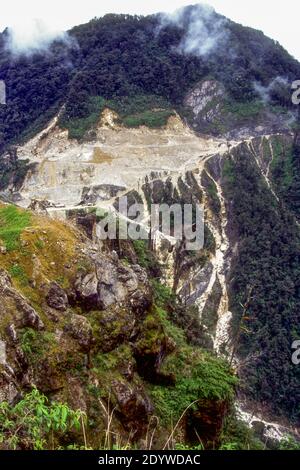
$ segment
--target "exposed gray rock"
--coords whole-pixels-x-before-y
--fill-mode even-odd
[[[12,402],[14,399],[18,394],[18,390],[14,380],[7,371],[3,370],[0,374],[0,403],[4,401]]]
[[[89,309],[97,309],[104,310],[115,304],[126,303],[134,310],[139,311],[147,309],[151,302],[151,291],[146,272],[139,266],[128,267],[119,262],[118,258],[104,257],[98,253],[93,255],[95,270],[87,274],[79,274],[75,283],[75,301],[79,302]]]
[[[132,434],[135,439],[144,434],[148,424],[150,415],[153,411],[153,407],[150,400],[141,387],[130,385],[126,382],[116,381],[112,382],[113,391],[117,404],[117,411],[122,415],[122,421],[125,426]]]
[[[10,324],[7,328],[6,331],[8,336],[13,343],[16,343],[18,339],[18,338],[15,326],[14,324]]]
[[[220,110],[220,99],[224,94],[224,90],[221,84],[213,80],[205,80],[205,81],[197,85],[187,96],[185,100],[185,105],[191,108],[196,118],[201,114],[201,119],[207,122],[212,122],[215,118],[219,116]]]
[[[47,213],[47,208],[51,207],[49,201],[46,200],[32,199],[30,204],[28,208],[38,213],[45,214]]]
[[[97,307],[98,303],[98,280],[96,272],[92,272],[85,274],[80,274],[76,280],[75,285],[75,297],[79,302],[84,304],[87,309],[90,309],[94,307]]]
[[[194,291],[192,295],[189,295],[189,285],[188,283],[183,286],[179,293],[182,298],[188,305],[193,305],[197,299],[199,299],[205,291],[209,283],[213,268],[211,262],[208,262],[193,278]]]
[[[4,341],[0,340],[0,365],[5,365],[6,363],[6,343]]]
[[[82,191],[82,198],[80,204],[84,205],[89,204],[95,204],[99,201],[108,200],[112,198],[117,196],[120,191],[124,191],[126,189],[124,186],[120,186],[111,184],[100,184],[102,185],[97,185],[89,187],[84,187]]]
[[[66,331],[70,333],[72,337],[76,339],[82,348],[87,351],[90,349],[92,342],[92,328],[88,320],[84,316],[73,314],[70,321],[66,327]]]
[[[40,330],[44,329],[44,325],[42,321],[36,311],[30,305],[23,295],[13,288],[11,279],[6,270],[0,269],[0,295],[1,299],[0,310],[0,314],[4,314],[7,310],[8,305],[10,312],[13,312],[13,318],[15,322],[17,327],[30,327],[35,329]]]
[[[97,218],[95,213],[89,213],[87,214],[80,214],[76,216],[76,222],[84,231],[88,237],[92,240],[94,235],[96,223]]]
[[[68,307],[69,303],[68,302],[68,298],[66,292],[55,282],[51,282],[48,292],[46,296],[46,300],[49,307],[53,308],[60,311],[66,311]]]

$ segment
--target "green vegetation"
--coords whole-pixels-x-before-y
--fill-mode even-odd
[[[264,450],[266,447],[266,445],[254,436],[254,431],[250,428],[243,422],[236,419],[236,418],[233,412],[226,417],[224,425],[221,436],[221,443],[220,450]]]
[[[273,181],[276,187],[276,191],[287,207],[298,219],[300,215],[300,201],[299,197],[300,175],[300,162],[299,164],[300,148],[298,138],[295,138],[294,142],[288,142],[279,137],[275,136],[270,141],[270,145],[272,146],[273,154],[273,160],[270,168]]]
[[[24,353],[28,358],[33,361],[42,358],[49,350],[49,346],[53,346],[55,344],[54,335],[48,332],[40,332],[35,330],[31,328],[25,328],[21,330],[20,342],[21,348]]]
[[[59,120],[59,124],[62,128],[66,128],[69,132],[69,138],[80,140],[82,140],[88,131],[99,122],[101,114],[107,102],[102,98],[98,96],[93,97],[89,97],[86,107],[85,114],[83,117],[76,117],[68,116],[68,108]]]
[[[148,242],[145,240],[135,240],[132,242],[136,254],[138,259],[138,264],[149,271],[150,275],[154,277],[158,277],[161,270],[160,265],[156,258],[148,246]]]
[[[299,441],[297,441],[291,436],[286,436],[285,438],[281,440],[279,448],[279,450],[300,450],[300,445]]]
[[[284,194],[290,188],[293,178],[293,145],[285,145],[287,144],[279,139],[281,138],[274,136],[271,140],[270,145],[272,146],[273,154],[273,160],[270,166],[272,173],[272,175],[280,192]]]
[[[66,108],[61,120],[70,131],[71,136],[81,139],[87,130],[97,121],[102,103],[100,97],[112,103],[115,108],[122,109],[121,118],[126,125],[133,126],[144,124],[157,127],[163,124],[173,109],[184,113],[184,97],[193,86],[208,77],[220,82],[229,98],[228,110],[238,120],[253,120],[263,104],[257,102],[258,97],[253,86],[254,81],[266,87],[275,77],[284,76],[290,82],[300,74],[300,65],[279,44],[266,37],[259,31],[244,27],[229,20],[226,24],[227,40],[211,53],[209,62],[193,54],[182,54],[177,50],[185,31],[175,25],[157,30],[159,18],[152,16],[107,15],[102,18],[94,19],[88,23],[73,28],[70,34],[74,39],[73,43],[53,42],[49,54],[37,53],[33,55],[11,56],[5,47],[5,41],[0,41],[0,60],[1,78],[11,91],[7,105],[0,108],[0,154],[12,143],[17,143],[39,131],[65,104]],[[290,101],[290,91],[283,90],[278,86],[272,93],[270,106],[283,110],[288,108]],[[191,9],[186,11],[187,22],[193,13]],[[211,20],[217,22],[220,17],[215,13]],[[127,100],[136,104],[125,106]],[[223,122],[217,124],[222,131]],[[234,58],[228,51],[235,51]]]
[[[155,307],[153,313],[146,318],[147,323],[146,328],[148,332],[148,342],[153,344],[161,332],[161,327],[164,334],[173,341],[176,346],[175,350],[164,359],[160,373],[173,378],[173,384],[168,386],[152,385],[150,389],[156,412],[166,427],[174,425],[186,410],[195,411],[201,406],[206,407],[208,403],[223,402],[230,403],[234,397],[237,381],[227,363],[215,357],[211,354],[195,346],[188,346],[185,331],[174,323],[172,316],[176,310],[176,297],[170,289],[154,279],[152,283],[154,294]]]
[[[45,247],[45,243],[41,240],[37,240],[35,243],[35,247],[39,250],[43,249]]]
[[[127,127],[137,127],[144,125],[153,128],[163,127],[167,122],[168,118],[173,114],[172,107],[168,101],[163,98],[156,95],[147,95],[139,94],[109,102],[109,107],[118,113],[120,117],[120,122]]]
[[[228,158],[229,165],[224,176],[224,193],[226,200],[231,201],[229,229],[236,233],[239,250],[230,274],[230,309],[234,314],[234,334],[239,335],[240,321],[244,311],[241,304],[245,304],[251,291],[245,324],[242,329],[237,350],[242,359],[248,357],[241,371],[244,386],[251,397],[255,400],[269,403],[277,414],[284,413],[296,421],[300,415],[299,405],[300,391],[296,385],[300,379],[300,369],[291,363],[291,346],[295,327],[300,321],[299,281],[300,269],[299,248],[300,244],[298,227],[287,208],[282,208],[269,190],[255,162],[246,145],[242,145],[234,151],[234,166]]]
[[[34,389],[22,398],[16,405],[12,405],[7,402],[0,403],[0,448],[4,449],[13,450],[21,449],[26,450],[32,450],[57,449],[59,446],[59,440],[67,433],[73,430],[80,430],[83,423],[83,414],[80,410],[74,411],[65,404],[50,401],[36,389]]]
[[[173,293],[169,287],[163,284],[160,280],[156,279],[152,279],[151,284],[153,289],[154,299],[155,304],[160,307],[165,307],[170,305],[175,302],[176,298],[175,294]]]
[[[138,258],[138,262],[142,267],[147,268],[149,267],[151,262],[150,259],[150,254],[147,249],[147,242],[143,240],[134,240],[133,243],[134,248]]]
[[[231,158],[227,158],[224,160],[223,169],[223,175],[227,182],[228,188],[231,188],[234,183],[235,179],[234,163]]]
[[[5,246],[8,251],[12,251],[20,248],[20,236],[23,230],[30,225],[31,216],[29,212],[20,210],[16,206],[11,205],[2,207],[0,209],[0,239],[4,242]]]
[[[112,351],[107,353],[98,353],[95,357],[93,361],[94,366],[96,371],[101,374],[101,378],[103,382],[105,381],[103,375],[110,372],[112,373],[116,371],[120,365],[126,365],[132,358],[132,354],[131,350],[129,346],[125,344],[121,344],[121,345]]]
[[[5,188],[10,184],[16,189],[20,188],[29,170],[34,168],[36,164],[31,162],[27,159],[23,160],[15,159],[17,158],[12,158],[8,161],[2,160],[0,157],[0,188],[1,190]]]
[[[166,335],[175,341],[177,347],[185,346],[186,344],[186,338],[184,330],[176,325],[173,321],[170,320],[170,316],[166,311],[165,309],[158,307],[157,308],[157,313],[161,324],[163,328]]]
[[[86,104],[84,101],[80,103],[80,112],[77,108],[75,103],[70,103],[62,115],[59,122],[60,126],[69,130],[69,137],[81,140],[86,136],[87,131],[91,130],[99,121],[101,114],[105,107],[109,108],[117,113],[119,117],[119,122],[127,127],[138,127],[143,125],[152,128],[156,128],[164,126],[170,116],[174,114],[167,101],[155,95],[138,95],[125,98],[108,100],[98,96],[86,97]],[[76,117],[76,113],[80,113],[80,117]],[[72,116],[75,112],[75,117]]]
[[[20,283],[21,285],[26,286],[28,283],[28,278],[26,273],[22,267],[21,265],[15,264],[9,269],[9,273],[13,279],[14,278],[17,279]]]
[[[220,213],[221,208],[220,201],[218,196],[217,189],[216,185],[212,178],[206,173],[208,172],[204,172],[202,175],[202,184],[206,187],[209,205],[213,213],[217,215]]]
[[[237,382],[226,363],[199,349],[187,346],[183,346],[177,351],[166,358],[164,362],[162,371],[166,371],[169,374],[173,374],[176,378],[174,386],[164,387],[157,385],[153,385],[151,389],[151,395],[156,407],[156,411],[164,422],[170,425],[178,420],[183,412],[194,402],[193,409],[197,411],[197,406],[203,404],[207,401],[213,402],[223,401],[230,402],[234,396],[234,389]]]
[[[167,124],[168,119],[174,112],[166,110],[162,110],[154,111],[150,110],[135,115],[124,117],[122,121],[127,127],[133,127],[146,126],[150,128],[158,128],[163,126]]]
[[[225,104],[224,108],[225,112],[233,114],[239,121],[247,120],[252,118],[256,118],[263,110],[265,106],[262,101],[257,101],[255,100],[250,102],[245,102],[229,101]]]

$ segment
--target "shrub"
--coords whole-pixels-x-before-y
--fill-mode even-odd
[[[43,332],[39,332],[30,328],[24,328],[21,332],[21,346],[22,350],[26,355],[29,359],[33,359],[41,358],[46,351],[48,351],[48,346],[53,343],[53,336],[51,333]]]
[[[0,403],[0,444],[3,448],[15,450],[18,449],[37,450],[52,449],[56,448],[60,437],[73,429],[80,430],[83,422],[83,412],[79,410],[74,411],[65,404],[61,403],[51,402],[35,388],[31,392],[24,396],[24,398],[15,405],[11,405],[7,402]]]
[[[156,411],[164,422],[169,425],[178,419],[185,409],[191,405],[194,401],[219,400],[225,400],[230,402],[234,396],[234,391],[237,380],[232,374],[227,364],[221,360],[199,349],[186,346],[181,348],[165,359],[162,370],[172,374],[177,378],[174,386],[164,387],[158,385],[154,385],[151,390],[151,395],[156,407]],[[196,408],[197,404],[193,406]]]

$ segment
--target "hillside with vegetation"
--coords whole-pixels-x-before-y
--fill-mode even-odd
[[[47,51],[17,55],[8,49],[8,29],[0,35],[0,79],[6,82],[7,104],[0,107],[0,398],[0,449],[153,449],[202,450],[295,449],[299,447],[300,401],[300,369],[291,362],[291,344],[300,338],[299,228],[300,206],[300,118],[291,102],[291,83],[300,77],[300,64],[277,43],[258,31],[238,24],[200,6],[190,6],[176,16],[154,15],[149,16],[107,15],[71,29],[66,40],[54,40]],[[130,203],[142,203],[147,215],[152,204],[191,204],[204,206],[204,248],[195,252],[159,233],[155,240],[99,240],[95,226],[125,193]],[[205,33],[189,42],[196,23]]]
[[[0,107],[0,151],[4,150],[10,144],[22,141],[38,131],[65,105],[62,120],[66,127],[73,129],[73,136],[82,136],[84,128],[93,122],[93,113],[101,111],[105,99],[111,101],[129,125],[137,125],[142,122],[158,125],[162,124],[170,111],[175,108],[189,119],[189,112],[185,108],[185,95],[198,83],[207,79],[214,79],[223,86],[226,93],[224,108],[225,118],[229,107],[234,116],[232,126],[238,127],[240,119],[246,123],[256,118],[265,104],[255,85],[266,88],[275,80],[267,107],[274,107],[274,112],[286,112],[290,107],[290,82],[300,75],[300,65],[281,46],[258,31],[239,25],[227,19],[223,27],[224,38],[209,54],[202,56],[193,53],[185,54],[180,52],[179,46],[195,14],[201,15],[201,6],[185,8],[181,25],[171,22],[162,27],[160,15],[145,17],[111,14],[74,28],[69,33],[71,40],[66,43],[56,40],[48,52],[17,56],[11,55],[6,46],[8,31],[4,31],[0,37],[0,79],[5,81],[7,89],[7,107]],[[220,15],[213,13],[209,16],[206,28],[214,30],[214,25],[223,20]],[[209,131],[216,132],[223,129],[218,122]],[[158,108],[165,111],[152,111]]]

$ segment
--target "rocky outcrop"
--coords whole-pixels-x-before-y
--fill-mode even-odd
[[[91,187],[84,187],[82,191],[82,198],[80,204],[83,205],[95,205],[97,202],[111,199],[117,196],[119,192],[123,192],[126,188],[124,186],[120,186],[111,184],[104,184],[100,185],[96,185]]]
[[[119,303],[126,303],[135,313],[140,314],[147,310],[151,304],[151,289],[145,271],[139,266],[127,267],[116,259],[103,256],[99,254],[93,257],[94,269],[92,272],[80,274],[77,278],[74,285],[75,297],[75,301],[83,305],[88,309],[96,309],[105,310],[114,304]]]
[[[123,381],[112,381],[113,392],[116,402],[116,413],[119,415],[124,426],[130,433],[135,440],[145,435],[148,425],[150,416],[153,412],[153,406],[148,396],[147,396],[142,388],[132,384],[129,384]]]
[[[221,400],[209,401],[205,400],[197,404],[197,411],[191,412],[191,418],[192,424],[189,428],[197,434],[194,436],[195,442],[200,440],[206,448],[215,448],[220,441],[221,433],[223,426],[223,418],[227,411],[228,406],[228,402]]]
[[[63,312],[67,310],[68,306],[68,298],[66,293],[56,282],[52,282],[50,285],[48,292],[46,296],[46,299],[48,306],[56,310],[61,311]]]
[[[77,340],[82,349],[87,352],[91,349],[93,337],[92,328],[87,318],[81,315],[73,314],[65,328],[65,331],[69,333],[73,338]]]
[[[170,433],[169,424],[165,424],[159,400],[164,389],[175,388],[182,378],[182,369],[164,367],[167,360],[188,347],[183,332],[178,332],[168,315],[168,302],[157,297],[160,292],[157,278],[161,273],[161,267],[156,253],[147,254],[137,250],[134,243],[125,240],[98,244],[72,225],[54,221],[34,211],[31,222],[34,228],[25,228],[20,237],[20,245],[26,247],[27,258],[19,255],[19,269],[11,272],[23,275],[12,280],[5,269],[0,269],[1,320],[0,329],[0,399],[10,402],[19,398],[34,387],[52,399],[67,403],[75,409],[80,408],[88,416],[87,437],[92,446],[104,442],[108,421],[112,429],[110,443],[133,442],[140,448],[148,444],[149,432],[158,434],[159,442]],[[0,257],[0,263],[8,267],[15,262],[16,251],[7,250]],[[72,441],[81,443],[82,436],[72,435]],[[40,235],[38,227],[42,227],[43,243],[40,242]],[[176,416],[180,412],[177,408],[172,411]],[[195,389],[195,400],[200,397]],[[162,424],[158,426],[157,413]],[[30,282],[34,272],[34,282]],[[189,357],[194,357],[191,349]]]
[[[222,96],[224,98],[225,91],[221,84],[213,80],[206,80],[199,84],[190,92],[188,94],[185,99],[185,105],[191,108],[196,118],[201,115],[201,119],[202,119],[208,123],[214,121],[220,114],[221,100]]]
[[[256,106],[251,103],[240,103],[239,100],[235,101],[225,88],[223,84],[215,80],[204,80],[195,85],[187,94],[184,101],[185,105],[191,112],[191,116],[188,116],[188,120],[191,126],[200,133],[205,133],[216,136],[225,136],[229,139],[240,140],[260,136],[286,132],[289,131],[291,115],[280,114],[265,105],[261,102]]]
[[[6,271],[0,268],[0,293],[1,297],[0,316],[4,316],[8,311],[17,326],[22,327],[30,327],[37,330],[43,330],[44,326],[43,322],[38,314],[35,310],[27,301],[12,285],[12,280]]]

